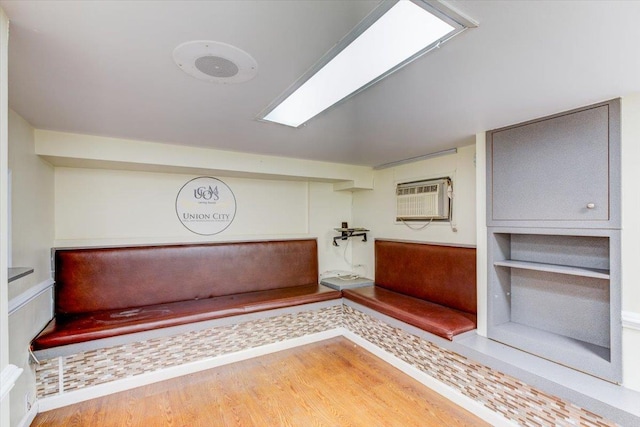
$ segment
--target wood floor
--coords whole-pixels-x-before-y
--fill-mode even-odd
[[[31,425],[33,426],[245,426],[475,426],[488,424],[429,389],[345,338],[340,337],[146,386],[39,414]]]

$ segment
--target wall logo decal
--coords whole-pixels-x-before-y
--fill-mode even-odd
[[[218,179],[210,177],[199,177],[189,181],[180,189],[176,198],[176,212],[179,220],[191,232],[202,235],[212,235],[217,234],[229,227],[235,217],[236,211],[236,201],[234,193],[225,183]]]

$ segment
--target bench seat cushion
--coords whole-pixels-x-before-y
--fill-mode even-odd
[[[37,351],[55,347],[156,329],[244,314],[335,299],[341,298],[341,292],[321,285],[309,285],[230,295],[204,299],[192,300],[130,308],[63,315],[58,314],[46,327],[32,343],[32,349]]]
[[[476,316],[472,314],[443,306],[376,286],[345,290],[343,290],[343,297],[382,313],[441,337],[452,340],[455,335],[472,330],[476,328]]]
[[[375,240],[375,284],[386,289],[465,312],[473,314],[477,314],[476,269],[476,248],[460,247],[430,244]]]
[[[318,283],[317,241],[313,239],[297,240],[242,242],[225,242],[194,244],[98,248],[72,248],[55,250],[55,313],[67,315],[109,310],[119,310],[191,300],[201,300],[228,295],[271,290]]]

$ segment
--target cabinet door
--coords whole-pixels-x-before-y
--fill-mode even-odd
[[[487,144],[489,165],[488,186],[489,199],[488,225],[559,226],[577,225],[582,226],[602,226],[612,219],[612,201],[615,205],[620,191],[611,187],[611,176],[620,172],[611,170],[619,145],[619,105],[617,100],[603,104],[489,132]]]

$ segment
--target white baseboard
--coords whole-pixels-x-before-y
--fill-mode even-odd
[[[343,329],[343,336],[362,347],[373,354],[449,400],[472,413],[487,422],[493,426],[502,427],[513,427],[518,425],[518,424],[503,417],[477,401],[464,395],[460,392],[432,377],[368,341],[347,329]]]
[[[39,412],[43,412],[69,405],[142,386],[161,381],[240,361],[304,345],[343,335],[343,328],[334,329],[259,347],[189,363],[157,371],[139,375],[64,393],[44,398],[38,401]]]
[[[29,427],[32,423],[39,412],[38,403],[39,402],[35,402],[31,407],[31,408],[20,421],[17,425],[16,427]]]
[[[28,426],[38,412],[43,412],[69,405],[161,381],[237,362],[339,336],[343,336],[446,398],[467,410],[494,426],[512,427],[516,425],[483,405],[421,371],[357,335],[345,328],[340,327],[334,329],[256,348],[186,364],[90,387],[85,388],[42,399],[36,402],[29,413],[25,417],[19,427]]]
[[[0,373],[0,401],[4,400],[8,396],[10,391],[14,386],[17,380],[23,372],[23,368],[20,368],[12,364],[8,364]]]
[[[640,313],[627,311],[622,311],[622,326],[629,329],[640,330]]]

